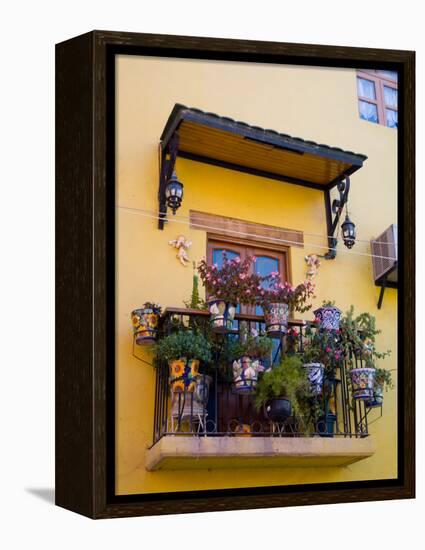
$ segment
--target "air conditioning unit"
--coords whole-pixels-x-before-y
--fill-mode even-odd
[[[381,306],[385,287],[397,288],[398,278],[398,252],[397,225],[393,224],[375,239],[371,241],[371,246],[373,270],[375,285],[381,286],[381,291],[378,304],[378,310]]]

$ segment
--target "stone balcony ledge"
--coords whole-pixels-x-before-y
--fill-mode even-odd
[[[233,437],[229,436],[205,437],[173,435],[166,435],[146,451],[146,469],[150,471],[161,470],[227,468],[256,467],[264,468],[305,467],[343,467],[371,456],[375,450],[375,444],[373,438],[337,437],[330,438],[322,437],[251,437],[243,436]]]

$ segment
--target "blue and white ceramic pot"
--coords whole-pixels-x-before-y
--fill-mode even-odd
[[[314,311],[314,314],[320,328],[327,330],[338,330],[340,327],[340,321],[342,312],[337,308],[333,306],[324,306]]]
[[[322,363],[318,363],[310,362],[312,363],[307,363],[302,366],[307,369],[307,376],[310,383],[310,387],[313,394],[318,395],[322,393],[324,377],[324,366]]]
[[[210,315],[211,325],[214,332],[223,333],[228,332],[232,330],[233,322],[235,317],[236,309],[236,304],[231,303],[221,300],[214,299],[209,301],[208,304]]]

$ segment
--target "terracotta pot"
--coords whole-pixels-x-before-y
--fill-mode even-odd
[[[208,305],[211,317],[210,318],[212,328],[214,332],[225,333],[231,331],[233,326],[233,323],[236,311],[236,304],[230,303],[223,300],[214,299],[209,301]]]
[[[268,419],[274,422],[283,422],[292,415],[292,408],[291,403],[288,399],[281,397],[270,400],[265,406],[265,414]]]
[[[327,330],[338,330],[340,327],[340,321],[342,312],[337,308],[333,306],[327,306],[316,309],[314,312],[315,318],[319,321],[318,327]]]
[[[324,365],[321,363],[315,363],[307,363],[302,366],[307,369],[307,376],[310,383],[310,387],[313,394],[318,395],[322,393],[324,377]]]
[[[254,392],[256,388],[258,380],[258,374],[264,370],[264,367],[258,359],[254,359],[248,356],[243,356],[233,362],[232,368],[233,372],[233,383],[232,388],[234,393],[245,394],[250,394]]]
[[[159,311],[151,308],[140,308],[132,311],[131,316],[136,344],[141,345],[151,344],[155,341],[157,334],[157,330],[159,322]]]
[[[349,374],[351,381],[353,397],[356,399],[368,400],[373,399],[374,391],[374,384],[375,372],[376,372],[374,368],[363,367],[350,370]]]
[[[286,334],[288,325],[289,309],[288,305],[283,303],[270,303],[269,305],[263,308],[264,310],[265,323],[266,327],[266,332],[269,337],[279,337]]]
[[[195,390],[200,376],[198,371],[199,367],[199,360],[193,359],[180,358],[169,362],[170,379],[169,379],[171,391],[176,393],[183,392],[194,392]]]

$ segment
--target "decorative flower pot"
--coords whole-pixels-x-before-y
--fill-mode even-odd
[[[157,334],[157,330],[160,316],[159,311],[152,308],[141,308],[133,311],[131,315],[136,344],[141,345],[149,344],[155,341]]]
[[[381,385],[377,385],[375,384],[373,392],[373,397],[370,399],[366,401],[366,406],[371,407],[377,407],[382,406],[384,398],[383,395],[383,386]]]
[[[307,376],[310,383],[310,387],[313,394],[318,395],[322,393],[323,384],[324,378],[324,365],[321,363],[311,363],[307,363],[302,366],[307,369]]]
[[[335,429],[336,415],[331,413],[329,413],[321,417],[320,417],[316,425],[316,429],[318,434],[322,437],[333,437]]]
[[[180,358],[169,362],[170,379],[169,379],[171,391],[176,393],[183,392],[194,392],[195,390],[200,376],[198,371],[199,367],[199,360],[193,359]]]
[[[265,416],[270,420],[274,422],[283,422],[292,415],[292,410],[291,403],[288,399],[284,398],[275,398],[268,402],[265,406]]]
[[[234,361],[232,366],[233,374],[233,392],[241,394],[250,394],[254,392],[256,388],[258,380],[258,374],[264,370],[264,367],[259,360],[255,360],[248,356],[244,356]]]
[[[351,381],[353,397],[356,399],[368,400],[373,399],[374,391],[374,385],[375,369],[373,368],[363,367],[365,368],[358,368],[350,370],[349,373]]]
[[[210,316],[211,324],[212,328],[214,332],[225,333],[232,330],[233,323],[236,311],[236,304],[229,303],[223,300],[219,300],[215,299],[208,302],[208,305],[211,317]]]
[[[266,332],[269,337],[279,337],[283,335],[287,332],[289,312],[289,308],[287,304],[283,303],[271,303],[264,308],[264,313],[266,329]]]
[[[324,306],[314,311],[315,318],[319,321],[319,327],[328,330],[338,330],[340,327],[340,321],[342,312],[337,308],[333,306]]]
[[[183,419],[201,417],[206,415],[206,409],[209,397],[209,392],[212,381],[211,376],[201,374],[196,377],[194,389],[186,398],[183,402],[181,398],[178,397],[182,395],[182,391],[175,391],[172,388],[172,406],[171,408],[173,416],[179,416]]]

